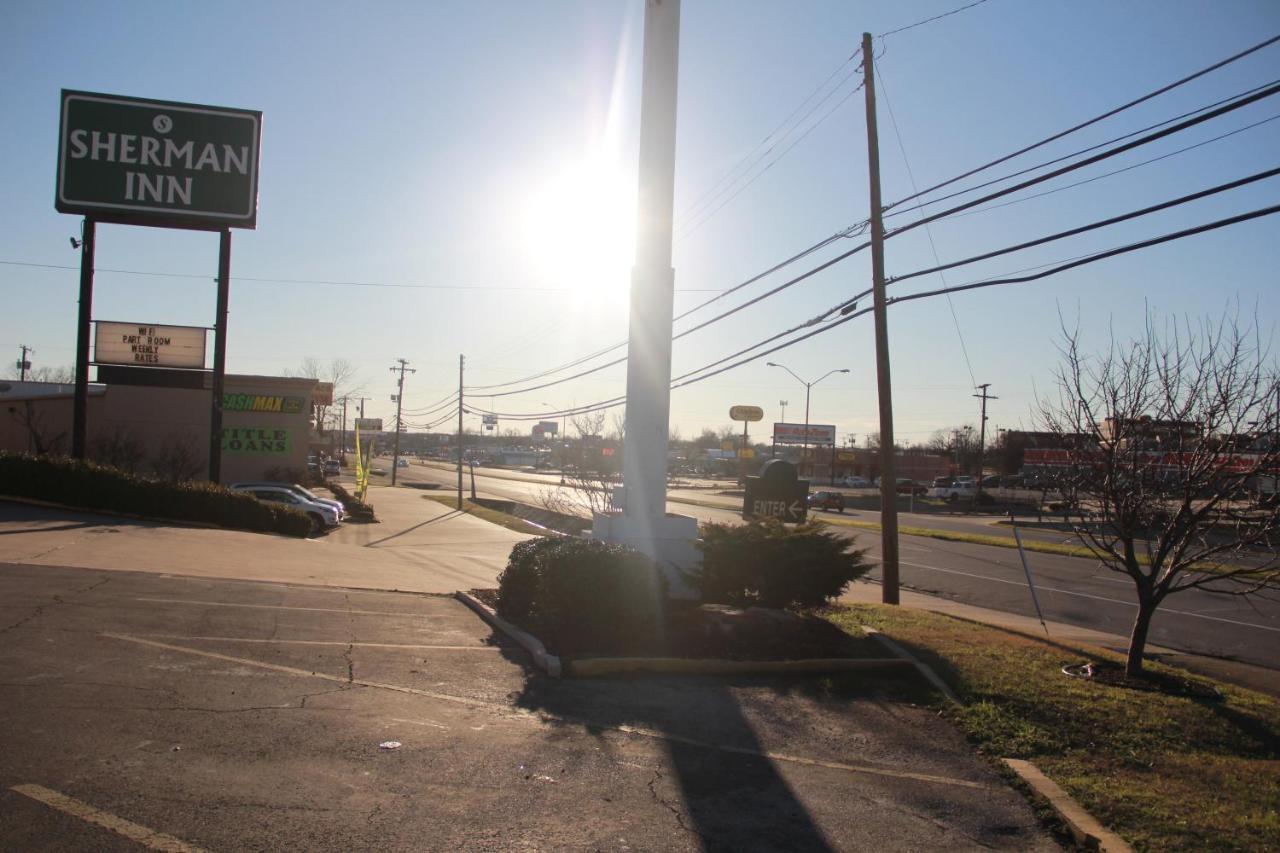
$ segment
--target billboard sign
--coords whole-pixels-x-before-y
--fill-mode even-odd
[[[755,406],[749,406],[739,405],[731,407],[730,412],[730,419],[735,421],[754,422],[762,421],[764,413],[762,408]]]
[[[97,321],[93,363],[176,368],[204,368],[207,330],[202,327],[145,325]]]
[[[782,444],[834,445],[836,441],[836,425],[809,424],[806,430],[805,424],[785,423],[774,423],[774,443]]]
[[[381,418],[355,418],[355,428],[365,432],[379,432],[383,431],[383,422]]]
[[[559,425],[557,421],[540,421],[535,429],[538,430],[543,434],[557,435]]]
[[[172,227],[256,227],[261,112],[256,111],[62,90],[55,207],[59,212],[80,214],[113,221]]]

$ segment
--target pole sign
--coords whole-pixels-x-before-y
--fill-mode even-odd
[[[764,413],[762,408],[755,406],[747,406],[739,405],[731,407],[730,412],[730,419],[735,421],[754,422],[758,422],[763,419]]]
[[[204,369],[207,331],[204,327],[145,325],[97,321],[93,363],[102,364]]]
[[[746,484],[742,515],[744,519],[775,518],[788,523],[800,523],[806,520],[809,480],[798,480],[796,466],[783,460],[772,460],[763,467],[760,476],[749,476],[745,478]]]
[[[355,418],[355,428],[364,432],[379,432],[383,431],[383,423],[381,418]]]
[[[200,228],[256,228],[260,138],[262,114],[256,111],[62,90],[55,207],[58,211],[129,224]]]
[[[836,425],[827,425],[809,424],[807,434],[805,425],[792,423],[774,423],[774,443],[782,444],[834,445],[836,441]]]

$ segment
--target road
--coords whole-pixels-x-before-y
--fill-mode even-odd
[[[1167,598],[1154,619],[1149,642],[1172,649],[1237,660],[1280,670],[1280,601],[1193,589]],[[1031,594],[1017,550],[903,535],[900,540],[900,578],[904,587],[979,606],[1027,616],[1036,616]],[[1044,618],[1127,637],[1136,611],[1132,582],[1090,560],[1037,553],[1027,554]],[[537,503],[547,492],[559,490],[558,477],[476,468],[475,479],[478,496]],[[733,498],[718,498],[705,491],[674,490],[673,496],[725,504],[723,509],[671,500],[667,511],[694,516],[701,522],[737,523],[742,520]],[[901,513],[900,524],[994,533],[989,520]],[[457,485],[454,472],[415,462],[397,472],[401,482]],[[879,561],[880,535],[873,531],[835,526],[868,549],[868,559]],[[878,512],[846,511],[845,517],[879,522]],[[1063,535],[1038,534],[1062,541]],[[868,577],[879,579],[878,566]],[[463,480],[469,490],[470,474]]]

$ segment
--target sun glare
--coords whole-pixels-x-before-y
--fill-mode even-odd
[[[586,162],[564,170],[528,196],[524,210],[523,227],[526,249],[536,274],[547,283],[572,288],[583,293],[617,294],[626,292],[634,259],[635,223],[635,189],[619,170],[598,162]]]

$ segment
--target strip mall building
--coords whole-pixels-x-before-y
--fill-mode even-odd
[[[143,474],[196,479],[207,478],[211,400],[208,388],[180,388],[94,383],[89,386],[87,413],[87,456]],[[227,374],[224,381],[221,478],[222,483],[300,475],[306,470],[307,458],[313,447],[312,405],[317,396],[332,387],[312,379]],[[0,380],[0,451],[67,454],[71,444],[74,385]]]

